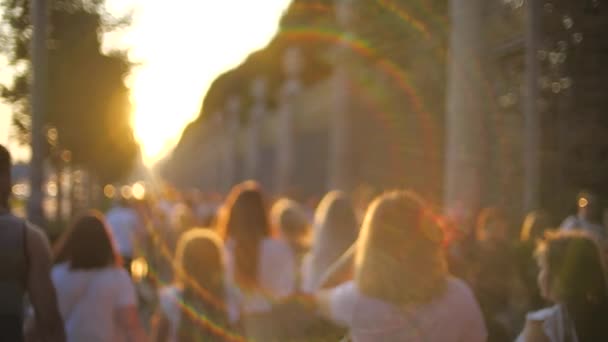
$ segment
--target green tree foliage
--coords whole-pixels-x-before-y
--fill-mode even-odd
[[[48,110],[45,120],[48,126],[56,128],[60,146],[71,151],[73,162],[96,174],[101,182],[110,182],[125,176],[130,170],[139,151],[129,123],[131,110],[128,89],[123,82],[131,67],[124,53],[118,52],[105,56],[101,51],[100,32],[125,23],[125,18],[112,19],[102,11],[102,0],[55,0],[50,12],[49,57]],[[12,105],[15,115],[15,123],[26,138],[29,126],[28,87],[29,72],[28,59],[28,48],[30,33],[28,0],[2,0],[3,21],[9,25],[2,38],[7,42],[5,53],[13,66],[14,76],[12,84],[3,88],[2,96]]]

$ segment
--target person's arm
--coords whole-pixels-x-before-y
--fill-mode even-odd
[[[123,331],[127,340],[127,341],[134,342],[146,341],[146,337],[140,322],[138,313],[137,308],[134,304],[133,305],[120,308],[116,311],[117,321],[121,326],[121,331]]]
[[[315,294],[316,307],[320,315],[325,318],[332,321],[337,324],[344,326],[348,326],[350,324],[354,310],[354,305],[357,300],[355,286],[353,282],[348,282],[335,288],[327,290],[322,290]]]
[[[38,334],[46,341],[66,341],[63,323],[59,310],[55,290],[50,276],[52,265],[52,258],[49,243],[43,232],[36,228],[30,226],[26,226],[26,251],[28,258],[27,291],[35,313],[36,327]]]
[[[321,316],[327,319],[332,319],[330,300],[331,302],[331,290],[323,290],[315,294],[316,306],[318,311]]]
[[[324,272],[319,281],[318,288],[321,289],[326,289],[335,287],[353,278],[353,269],[354,259],[357,248],[357,243],[355,242],[350,246],[348,250],[343,253],[338,260],[331,264],[329,268]]]
[[[163,342],[168,340],[169,336],[169,328],[170,324],[166,316],[162,312],[162,310],[158,310],[154,315],[152,319],[152,336],[151,341],[158,342]]]
[[[132,281],[127,272],[123,269],[118,268],[116,271],[116,276],[114,280],[115,288],[114,306],[116,321],[119,322],[120,328],[127,340],[128,341],[143,341],[147,340],[141,324],[138,312],[136,291]]]

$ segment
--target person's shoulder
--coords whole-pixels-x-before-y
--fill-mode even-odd
[[[456,292],[462,294],[469,296],[473,296],[473,292],[471,288],[465,281],[461,279],[456,277],[451,276],[447,278],[446,282],[448,291]]]
[[[562,229],[567,229],[578,228],[576,227],[579,223],[579,220],[577,216],[575,215],[571,215],[567,217],[566,217],[559,227]]]
[[[553,306],[541,309],[540,310],[531,312],[526,315],[526,319],[529,321],[543,322],[549,320],[550,320],[560,315],[560,309],[558,305]]]
[[[27,247],[27,252],[30,258],[39,258],[38,260],[48,260],[49,264],[51,258],[50,243],[47,236],[43,230],[29,221],[23,221],[26,230],[25,235]]]
[[[69,265],[66,263],[60,263],[55,265],[54,265],[51,270],[51,276],[54,281],[58,281],[64,278],[65,278],[69,271]]]
[[[330,290],[333,296],[344,298],[350,298],[359,297],[363,296],[359,290],[354,280],[350,280],[339,285]]]
[[[101,277],[105,282],[119,286],[123,286],[126,284],[131,287],[132,281],[130,276],[124,268],[116,266],[110,266],[98,271],[103,276]]]
[[[462,304],[468,304],[477,303],[477,300],[471,288],[464,280],[454,277],[448,277],[446,284],[446,296],[443,298],[450,298],[459,302]]]

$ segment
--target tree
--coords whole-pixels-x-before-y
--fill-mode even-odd
[[[50,18],[51,28],[49,40],[49,100],[46,124],[56,130],[58,144],[71,152],[74,164],[87,170],[103,182],[114,182],[129,172],[138,153],[138,149],[130,125],[131,110],[128,90],[123,81],[131,67],[124,53],[118,51],[108,55],[101,54],[100,33],[128,23],[128,18],[113,18],[103,11],[103,0],[55,0],[51,8]],[[2,32],[3,52],[8,58],[14,72],[12,83],[3,87],[1,96],[13,106],[14,120],[23,141],[27,141],[29,125],[28,87],[29,71],[29,35],[30,29],[28,0],[0,0],[4,20],[8,29]]]

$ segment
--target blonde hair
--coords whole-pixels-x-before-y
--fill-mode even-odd
[[[365,295],[392,303],[399,306],[428,302],[444,291],[447,278],[447,267],[442,247],[443,235],[438,218],[433,215],[428,205],[415,193],[408,191],[394,191],[380,196],[373,201],[366,214],[355,259],[355,281],[358,287]]]
[[[319,286],[323,276],[334,262],[336,262],[351,246],[358,239],[359,227],[353,207],[346,195],[338,191],[332,191],[325,195],[315,211],[313,238],[311,250],[307,256],[311,265],[311,275],[310,284],[314,289]]]
[[[527,214],[522,225],[520,233],[520,241],[525,242],[530,240],[534,241],[543,237],[544,232],[551,228],[550,217],[546,212],[539,210],[533,211]]]
[[[224,261],[222,242],[219,236],[212,231],[207,229],[195,228],[181,235],[177,248],[176,257],[176,264],[177,282],[182,288],[182,297],[183,305],[193,308],[214,324],[220,327],[227,326],[228,318],[225,300]],[[180,321],[178,329],[178,337],[180,341],[191,340],[192,335],[201,336],[206,340],[213,340],[217,333],[211,328],[204,324],[200,324],[186,314]]]

